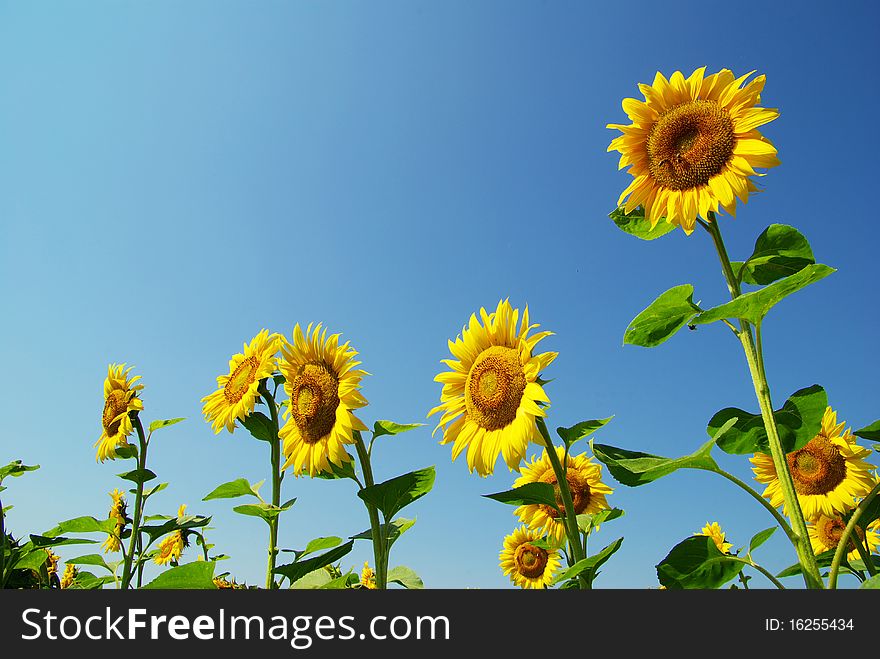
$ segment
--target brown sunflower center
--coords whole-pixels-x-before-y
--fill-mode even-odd
[[[522,576],[529,578],[537,578],[542,576],[547,565],[549,556],[547,551],[529,543],[525,543],[518,546],[515,552],[514,559],[517,570]]]
[[[835,489],[846,478],[846,462],[839,450],[833,443],[823,436],[818,435],[802,448],[787,455],[787,460],[797,493],[804,495],[824,495]]]
[[[242,361],[236,368],[228,380],[224,388],[224,395],[226,399],[231,405],[239,402],[247,391],[250,386],[255,380],[259,364],[258,359],[254,356],[250,356]]]
[[[488,430],[495,430],[505,427],[515,419],[526,385],[526,378],[516,349],[499,346],[493,346],[480,353],[471,368],[466,381],[465,394],[466,405],[469,417],[480,426]]]
[[[664,187],[676,190],[691,189],[708,183],[709,179],[720,172],[732,155],[736,141],[733,122],[727,111],[714,101],[706,100],[693,100],[671,108],[661,115],[652,128],[647,138],[648,166],[653,179]]]
[[[589,505],[591,496],[591,491],[588,483],[578,474],[572,471],[570,466],[569,471],[566,477],[571,495],[574,509],[576,515],[583,513]],[[564,505],[559,485],[556,476],[552,471],[548,471],[540,480],[553,485],[557,506],[560,511],[564,511]],[[551,518],[555,519],[560,516],[560,512],[548,505],[539,504],[539,508]]]
[[[331,432],[335,422],[336,411],[340,401],[338,395],[338,380],[334,374],[322,364],[306,364],[291,383],[291,413],[304,441],[309,444],[314,444]]]
[[[102,424],[108,436],[113,436],[118,432],[121,420],[116,418],[127,410],[127,403],[125,394],[122,390],[114,389],[109,394],[106,399],[102,415]]]
[[[819,530],[820,532],[820,538],[824,546],[830,548],[835,548],[839,545],[842,538],[845,527],[843,520],[836,518],[826,520]],[[854,530],[860,542],[864,541],[864,533],[857,525]],[[851,534],[848,544],[848,550],[853,551],[857,550]]]

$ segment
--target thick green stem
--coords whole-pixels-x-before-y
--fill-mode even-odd
[[[281,472],[280,465],[281,450],[279,434],[279,422],[276,403],[274,398],[269,392],[264,381],[260,383],[259,391],[269,409],[273,428],[273,439],[270,444],[271,477],[272,487],[272,498],[271,503],[276,509],[280,508],[281,490]],[[278,551],[278,533],[280,514],[276,515],[268,520],[269,530],[269,538],[266,583],[266,589],[276,589],[277,585],[274,576]]]
[[[132,527],[128,551],[125,556],[121,589],[128,589],[133,576],[132,563],[136,548],[140,546],[140,527],[144,500],[143,493],[144,485],[143,478],[139,478],[137,484]],[[135,412],[133,419],[133,424],[137,432],[139,441],[138,470],[142,473],[146,468],[148,442],[144,434],[144,430],[139,418]]]
[[[719,468],[710,470],[726,478],[737,485],[748,493],[772,515],[792,543],[795,543],[795,536],[790,526],[784,516],[763,497],[745,483],[731,474]]]
[[[562,465],[543,418],[537,417],[537,426],[546,446],[546,452],[553,468],[565,512],[563,521],[571,551],[574,557],[574,562],[577,563],[586,558],[580,539],[580,535],[577,526],[576,513],[574,507],[569,485],[565,470]],[[591,587],[585,576],[581,574],[579,578],[583,589],[587,589]]]
[[[787,462],[775,421],[769,387],[763,365],[763,356],[756,346],[750,323],[740,319],[740,329],[738,336],[742,344],[767,435],[772,458],[777,476],[783,495],[786,509],[792,522],[793,539],[790,535],[801,565],[807,588],[821,589],[823,586],[817,562],[811,546],[805,521]],[[717,220],[710,211],[708,222],[701,224],[711,236],[720,260],[725,279],[732,299],[739,297],[741,293],[739,281],[734,272],[721,235]],[[760,341],[760,326],[756,330]]]
[[[766,577],[779,589],[785,590],[784,585],[767,570],[753,561],[733,556],[730,556],[732,559],[754,568]]]
[[[842,560],[850,543],[849,538],[853,533],[858,522],[861,517],[874,498],[880,493],[880,483],[878,483],[864,499],[859,504],[854,511],[841,536],[833,558],[829,574],[828,585],[830,589],[835,589]]]
[[[386,553],[385,539],[382,534],[382,526],[380,522],[378,509],[373,505],[365,502],[369,515],[371,526],[373,544],[376,581],[377,589],[387,589],[387,563],[388,557]],[[374,486],[374,482],[369,453],[363,441],[360,431],[356,430],[353,433],[356,449],[364,476],[364,482],[366,487]]]

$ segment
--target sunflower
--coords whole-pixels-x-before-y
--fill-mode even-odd
[[[712,522],[711,524],[707,522],[700,532],[693,534],[696,536],[707,536],[711,538],[720,552],[724,554],[729,554],[733,544],[726,542],[725,534],[717,522]]]
[[[77,567],[73,564],[69,563],[65,565],[65,571],[60,581],[60,588],[65,589],[70,587],[74,582],[79,573]]]
[[[753,71],[737,79],[727,68],[706,77],[703,66],[686,79],[680,71],[675,71],[668,80],[658,71],[652,85],[639,84],[645,101],[629,98],[623,100],[623,109],[633,123],[628,125],[608,124],[608,128],[619,130],[624,134],[612,140],[607,151],[620,151],[619,169],[629,166],[634,179],[619,197],[618,204],[628,213],[641,204],[653,228],[664,216],[668,223],[681,226],[687,235],[693,232],[698,215],[707,220],[709,211],[718,212],[719,206],[731,215],[735,215],[737,197],[744,203],[757,188],[750,177],[764,175],[756,173],[755,168],[768,168],[778,165],[777,150],[756,128],[779,117],[779,110],[756,107],[766,79],[762,74],[742,86]]]
[[[820,514],[816,519],[806,525],[813,550],[816,555],[837,548],[842,538],[842,534],[846,527],[846,522],[840,516],[830,517]],[[863,547],[867,544],[867,553],[872,554],[880,544],[880,520],[874,520],[867,528],[867,532],[856,526],[854,532]],[[857,560],[861,558],[860,553],[853,543],[853,537],[850,535],[849,544],[850,551],[846,554],[849,560]]]
[[[369,566],[369,562],[365,561],[360,580],[360,584],[365,588],[370,589],[377,589],[375,573]]]
[[[110,493],[113,502],[107,518],[115,519],[115,525],[113,531],[109,533],[107,538],[102,545],[105,553],[119,551],[121,547],[121,538],[127,521],[126,514],[126,503],[123,498],[123,493],[117,489]]]
[[[46,565],[48,575],[51,579],[52,576],[57,574],[58,562],[60,557],[52,551],[51,547],[50,549],[45,550],[47,554]]]
[[[127,437],[134,431],[130,414],[144,410],[143,403],[136,393],[145,387],[141,384],[135,384],[141,376],[127,377],[133,366],[125,370],[125,365],[109,364],[108,374],[104,382],[104,397],[105,401],[102,416],[102,434],[94,446],[98,448],[95,460],[115,459],[115,448],[127,445]]]
[[[314,328],[310,323],[304,335],[299,324],[295,325],[292,344],[284,337],[281,344],[282,358],[279,367],[285,378],[284,388],[290,398],[283,415],[286,420],[279,434],[283,442],[283,451],[286,458],[283,470],[292,465],[294,474],[298,476],[307,472],[311,478],[319,473],[332,471],[331,463],[340,466],[352,459],[345,449],[345,445],[354,443],[353,431],[368,430],[352,411],[368,404],[359,391],[361,378],[368,373],[355,367],[362,363],[353,359],[358,353],[348,343],[339,345],[339,333],[328,336],[319,322]]]
[[[229,361],[229,373],[217,377],[217,390],[200,400],[204,403],[203,412],[206,420],[211,422],[216,435],[225,426],[230,433],[234,431],[236,419],[243,420],[252,412],[259,394],[258,390],[261,380],[271,376],[276,369],[276,354],[278,350],[279,336],[263,329],[247,344],[243,344],[243,352],[234,355]]]
[[[873,472],[875,467],[864,460],[872,451],[859,446],[849,430],[844,431],[845,423],[837,423],[837,413],[829,405],[824,412],[820,432],[802,448],[787,454],[786,459],[804,516],[809,521],[821,514],[833,518],[848,511],[856,505],[856,501],[869,493],[876,482]],[[758,452],[750,459],[757,481],[767,485],[762,495],[775,507],[784,506],[784,497],[771,456]],[[785,515],[790,513],[784,508]]]
[[[601,481],[601,465],[594,463],[589,456],[582,454],[577,456],[568,455],[566,476],[576,516],[582,514],[593,514],[610,507],[604,497],[613,490]],[[565,526],[559,519],[560,513],[550,506],[541,504],[529,504],[516,507],[515,512],[523,523],[533,530],[539,531],[542,536],[548,536],[558,544],[564,543],[566,536]],[[557,479],[551,463],[545,449],[540,459],[536,458],[522,467],[520,476],[514,483],[514,487],[519,487],[531,482],[542,482],[552,484],[556,493],[557,506],[560,510],[564,510]],[[554,447],[561,463],[565,452],[564,447]]]
[[[533,544],[542,537],[539,532],[521,526],[511,534],[505,537],[503,550],[499,554],[500,566],[504,574],[509,576],[514,584],[523,588],[541,589],[547,587],[552,583],[555,572],[561,567],[561,559],[558,551],[546,549]]]
[[[453,370],[439,374],[433,379],[443,384],[441,404],[430,411],[428,416],[443,412],[434,433],[443,426],[442,444],[452,443],[452,461],[467,447],[466,456],[469,470],[485,477],[491,474],[500,453],[510,470],[516,470],[524,458],[529,443],[539,436],[535,418],[546,416],[539,403],[550,403],[538,375],[557,357],[557,352],[533,353],[538,342],[553,333],[545,331],[529,336],[529,332],[539,326],[530,324],[528,306],[524,311],[518,329],[519,310],[512,308],[508,300],[502,300],[491,315],[481,308],[479,321],[475,313],[456,340],[447,342],[454,359],[441,360]]]
[[[177,562],[182,554],[184,548],[189,545],[182,531],[179,528],[167,536],[162,540],[159,546],[158,553],[154,558],[154,562],[161,565],[165,565],[171,562]],[[182,504],[179,508],[178,515],[178,522],[184,517],[185,513],[186,505]]]

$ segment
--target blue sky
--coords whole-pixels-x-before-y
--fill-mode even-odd
[[[170,486],[151,501],[153,513],[174,514],[179,504],[214,518],[209,539],[231,559],[217,566],[243,582],[264,583],[266,532],[261,521],[232,513],[233,502],[200,500],[222,481],[267,478],[268,450],[242,430],[214,435],[200,408],[230,358],[262,328],[291,335],[295,323],[322,322],[358,349],[365,367],[363,421],[423,422],[441,394],[434,376],[471,313],[506,298],[554,334],[541,345],[561,353],[549,369],[550,428],[615,415],[596,441],[667,456],[688,454],[705,440],[705,423],[722,407],[758,409],[740,346],[721,325],[699,327],[652,350],[621,345],[627,323],[664,289],[692,282],[705,306],[723,302],[727,293],[711,243],[702,231],[646,243],[619,232],[607,217],[629,179],[605,148],[616,133],[606,123],[628,123],[619,103],[660,72],[727,69],[768,75],[761,105],[780,108],[781,117],[763,129],[783,162],[760,181],[764,189],[722,225],[732,258],[747,257],[757,236],[770,222],[792,224],[808,237],[818,260],[839,271],[781,303],[764,323],[765,350],[774,403],[815,382],[824,386],[841,419],[857,429],[880,417],[876,403],[876,224],[869,207],[879,135],[871,120],[878,101],[874,5],[806,3],[798,10],[753,1],[736,5],[628,3],[626,7],[573,2],[286,2],[0,3],[0,340],[4,375],[0,380],[0,464],[19,458],[42,469],[8,483],[9,526],[18,534],[44,531],[63,519],[88,514],[103,518],[125,464],[94,462],[107,364],[126,361],[143,378],[144,420],[186,416],[186,421],[155,436],[149,466]],[[373,466],[378,480],[435,464],[436,488],[403,513],[419,521],[395,546],[390,562],[415,568],[429,587],[511,588],[497,564],[503,539],[518,523],[511,510],[480,495],[510,488],[515,476],[500,464],[490,479],[470,474],[427,427],[376,443]],[[680,472],[643,488],[615,487],[608,501],[627,512],[590,541],[593,551],[622,535],[626,540],[596,581],[597,587],[647,588],[658,585],[654,568],[672,546],[710,521],[719,521],[737,548],[774,521],[742,492],[708,472]],[[281,521],[280,546],[300,549],[316,535],[352,536],[370,525],[353,483],[289,478],[282,494],[299,500]],[[795,562],[793,551],[777,533],[755,556],[773,572]],[[719,464],[752,483],[748,460],[718,453]],[[358,569],[372,552],[363,542],[343,562]]]

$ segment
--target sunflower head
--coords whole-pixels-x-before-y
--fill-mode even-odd
[[[63,589],[69,588],[74,582],[78,574],[78,570],[75,564],[65,564],[65,570],[60,582],[60,587]]]
[[[813,551],[817,555],[833,549],[837,549],[841,541],[847,522],[840,516],[831,517],[821,514],[806,524]],[[849,538],[846,557],[850,560],[858,560],[862,557],[853,541],[859,542],[867,550],[868,554],[873,554],[880,543],[880,520],[874,520],[864,532],[857,524]]]
[[[499,555],[500,566],[504,574],[508,576],[514,584],[524,589],[539,589],[548,587],[553,581],[555,574],[561,566],[561,559],[558,550],[545,548],[535,543],[542,538],[538,532],[521,526],[511,534],[505,537],[503,548]]]
[[[320,323],[315,326],[309,325],[304,334],[298,323],[294,328],[292,343],[285,336],[281,343],[281,356],[280,369],[285,378],[284,388],[290,399],[283,414],[285,422],[279,433],[286,461],[283,468],[291,467],[296,476],[306,473],[312,478],[319,473],[332,471],[331,463],[340,466],[352,459],[344,445],[355,443],[353,432],[368,429],[354,414],[355,410],[368,404],[359,391],[361,379],[368,373],[355,367],[362,363],[355,360],[357,352],[349,343],[339,344],[340,333],[329,335]]]
[[[369,563],[365,561],[360,580],[360,584],[365,588],[370,589],[377,589],[375,572],[370,568]]]
[[[127,521],[127,505],[123,497],[123,493],[116,488],[110,495],[113,501],[108,516],[109,519],[115,520],[115,524],[114,528],[102,545],[105,553],[119,551],[121,547],[121,543],[122,535]]]
[[[502,455],[509,469],[516,470],[525,456],[528,444],[538,436],[536,418],[546,416],[542,405],[550,403],[538,375],[558,356],[556,352],[534,353],[537,343],[553,333],[544,331],[529,335],[538,325],[529,323],[529,311],[526,305],[519,324],[519,310],[512,308],[508,300],[501,300],[492,314],[481,308],[479,317],[472,313],[469,324],[455,340],[447,343],[454,359],[441,360],[452,370],[436,375],[435,381],[442,383],[441,403],[427,414],[442,413],[434,432],[443,427],[442,444],[452,443],[453,462],[465,449],[469,471],[485,477],[492,474],[498,457]]]
[[[737,79],[727,68],[707,76],[703,67],[696,70],[687,78],[678,70],[668,79],[658,71],[652,85],[639,84],[644,100],[629,98],[623,100],[622,105],[632,124],[607,124],[608,128],[619,130],[622,134],[613,140],[607,150],[621,152],[619,168],[628,167],[633,180],[620,196],[618,203],[628,213],[642,205],[652,228],[662,219],[673,225],[680,225],[688,235],[693,231],[698,216],[708,220],[710,211],[717,214],[720,208],[735,216],[737,198],[744,203],[757,188],[751,177],[760,176],[754,168],[768,168],[778,165],[777,149],[756,129],[778,117],[778,110],[757,107],[765,82],[763,74],[746,83],[753,71]]]
[[[160,543],[158,552],[154,558],[154,562],[160,565],[166,565],[172,562],[176,563],[179,559],[187,543],[181,530],[176,530],[164,538]]]
[[[115,459],[117,448],[128,444],[127,437],[133,432],[132,415],[144,409],[143,404],[137,393],[144,388],[138,381],[140,376],[128,377],[133,367],[125,368],[125,364],[109,364],[108,374],[104,382],[104,406],[102,414],[102,434],[94,446],[98,449],[95,459],[103,462],[107,459]]]
[[[566,478],[576,514],[593,514],[610,507],[605,496],[611,494],[613,490],[601,481],[601,465],[596,463],[586,454],[574,456],[569,455],[567,461]],[[565,524],[561,521],[559,512],[551,506],[539,504],[528,504],[516,508],[514,512],[518,515],[520,520],[530,528],[549,538],[557,544],[562,544],[566,537]],[[519,478],[513,483],[516,488],[534,482],[542,482],[551,484],[556,492],[557,506],[560,510],[564,510],[560,490],[553,466],[545,449],[540,458],[535,458],[522,466]],[[566,453],[564,447],[554,447],[561,463]]]
[[[234,430],[236,420],[243,420],[252,413],[259,394],[259,387],[262,380],[271,376],[276,369],[276,359],[280,338],[278,334],[271,334],[264,328],[250,342],[243,345],[243,352],[233,355],[229,363],[228,373],[217,377],[217,390],[201,399],[204,417],[212,424],[213,429],[216,435],[225,427],[231,434]]]
[[[720,552],[724,554],[729,554],[733,544],[726,542],[726,535],[717,522],[707,523],[700,532],[694,533],[695,536],[707,536],[711,538]]]
[[[786,459],[804,516],[808,521],[821,515],[832,518],[845,513],[855,507],[857,501],[868,494],[876,482],[875,467],[864,460],[872,451],[858,445],[855,436],[848,430],[844,430],[845,423],[837,423],[837,413],[829,406],[825,411],[819,433],[803,447],[786,455]],[[767,486],[762,494],[776,507],[784,506],[784,497],[773,461],[769,455],[758,453],[751,458],[756,479]],[[790,513],[784,508],[785,515]]]

